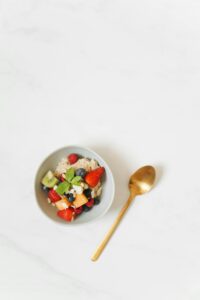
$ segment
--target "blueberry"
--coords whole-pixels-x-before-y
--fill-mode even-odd
[[[85,212],[87,212],[92,208],[85,205],[83,205],[83,211]]]
[[[75,199],[73,194],[72,193],[68,193],[70,194],[67,194],[67,197],[69,202],[73,202]]]
[[[86,170],[84,168],[80,168],[76,170],[76,176],[82,176],[80,177],[84,178],[86,174]]]
[[[91,189],[89,188],[84,190],[84,194],[87,198],[91,198]]]
[[[98,205],[100,202],[100,201],[99,197],[95,197],[97,198],[94,198],[94,205]]]
[[[48,192],[49,190],[49,188],[44,185],[42,185],[42,187],[43,191]]]

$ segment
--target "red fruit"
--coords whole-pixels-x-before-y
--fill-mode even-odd
[[[48,196],[48,198],[52,201],[50,202],[54,202],[52,203],[59,201],[61,198],[59,194],[53,189],[51,189],[50,191],[49,189]]]
[[[91,198],[89,200],[85,205],[88,207],[92,207],[94,204],[94,200],[95,199]]]
[[[74,154],[70,154],[68,157],[68,160],[70,164],[72,164],[76,163],[78,159],[78,155],[73,153]]]
[[[105,168],[104,167],[100,167],[94,170],[100,177],[104,174],[105,170]]]
[[[86,183],[91,187],[95,187],[98,183],[101,177],[104,173],[105,172],[105,168],[104,167],[100,167],[96,169],[87,173],[84,179],[85,179]]]
[[[60,179],[61,182],[65,181],[65,178],[61,175],[59,179]]]
[[[59,210],[57,213],[58,217],[61,217],[59,218],[66,220],[64,221],[70,222],[74,219],[74,215],[75,213],[73,208],[71,207],[68,208],[63,210]]]
[[[81,214],[83,210],[83,206],[79,206],[81,207],[75,208],[74,212],[75,210],[75,214],[79,215],[80,214]]]

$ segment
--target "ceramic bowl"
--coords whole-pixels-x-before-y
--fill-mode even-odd
[[[115,190],[115,185],[112,173],[107,163],[96,153],[94,151],[84,147],[78,146],[67,146],[57,150],[49,155],[40,165],[35,178],[35,193],[38,205],[44,214],[52,220],[58,223],[66,226],[71,225],[84,223],[95,220],[98,218],[103,216],[108,210],[113,202]],[[72,222],[68,223],[61,219],[57,215],[57,209],[51,205],[47,201],[47,194],[42,190],[41,185],[41,180],[48,170],[55,170],[58,163],[62,158],[67,156],[71,153],[76,153],[84,157],[96,159],[99,163],[99,164],[105,168],[105,173],[104,178],[102,182],[103,186],[103,189],[101,197],[101,201],[99,205],[95,205],[89,212],[84,212],[79,216]]]

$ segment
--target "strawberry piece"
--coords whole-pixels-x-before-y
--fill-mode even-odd
[[[87,207],[93,207],[94,203],[94,199],[92,198],[88,199],[90,200],[85,204]]]
[[[51,189],[50,191],[49,189],[48,196],[48,197],[51,201],[52,202],[54,203],[60,200],[61,198],[59,194],[53,189]]]
[[[83,210],[83,206],[79,206],[81,207],[75,208],[75,210],[74,210],[76,215],[77,215],[81,214]]]
[[[104,167],[100,167],[94,170],[96,173],[97,174],[101,177],[104,173],[105,172],[105,168]]]
[[[84,179],[85,179],[85,182],[91,187],[95,187],[99,182],[101,177],[104,173],[105,172],[105,168],[104,167],[100,167],[96,169],[87,173]]]
[[[68,222],[71,222],[74,218],[75,213],[73,208],[71,207],[63,210],[59,210],[57,213],[58,217],[61,217],[59,218],[63,219]]]
[[[68,158],[69,163],[72,164],[76,163],[78,159],[78,155],[74,153],[73,153],[69,155]]]

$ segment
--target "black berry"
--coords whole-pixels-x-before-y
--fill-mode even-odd
[[[67,194],[67,197],[69,202],[73,202],[75,199],[73,194],[72,193],[68,193],[70,194]]]
[[[84,191],[84,195],[88,198],[91,198],[91,189],[87,188],[89,189],[85,189]]]
[[[94,198],[94,205],[98,205],[100,202],[100,201],[99,197],[95,197],[97,198]]]
[[[83,210],[84,212],[88,212],[91,208],[85,205],[83,205]]]
[[[76,176],[80,176],[80,177],[84,178],[86,174],[86,170],[84,168],[80,168],[76,170]]]

